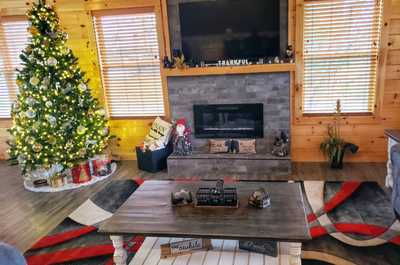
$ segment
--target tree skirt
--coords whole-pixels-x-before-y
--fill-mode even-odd
[[[114,174],[117,168],[117,164],[112,162],[111,167],[111,173],[107,175],[103,176],[93,177],[90,181],[83,183],[78,184],[72,183],[61,186],[56,188],[48,186],[42,187],[34,187],[30,182],[25,180],[24,183],[24,187],[28,190],[34,192],[57,192],[75,189],[83,187],[92,185],[93,184],[108,178],[109,177]]]

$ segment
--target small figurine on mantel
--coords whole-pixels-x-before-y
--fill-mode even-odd
[[[289,155],[289,139],[287,135],[284,131],[281,131],[279,136],[275,137],[275,140],[272,151],[271,153],[276,156],[280,157],[284,157],[288,155]]]
[[[174,62],[170,60],[168,56],[164,56],[163,63],[164,68],[170,69],[173,68]]]
[[[286,60],[287,58],[289,62],[292,63],[294,62],[294,52],[293,47],[292,45],[288,45],[286,49]]]
[[[192,152],[192,147],[190,135],[191,133],[190,127],[187,124],[185,119],[179,119],[176,123],[176,125],[174,137],[174,154],[182,156],[190,155]]]
[[[183,69],[187,68],[187,65],[185,63],[185,57],[181,50],[179,49],[174,49],[173,52],[173,66],[179,69]]]

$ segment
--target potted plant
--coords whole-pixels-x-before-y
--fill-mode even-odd
[[[358,150],[358,146],[354,144],[344,141],[340,134],[340,125],[341,107],[340,100],[337,100],[336,108],[335,112],[333,116],[333,123],[328,125],[328,136],[320,145],[320,149],[323,154],[327,157],[331,168],[335,169],[339,169],[343,168],[343,160],[344,154],[346,150],[350,150],[354,155]]]

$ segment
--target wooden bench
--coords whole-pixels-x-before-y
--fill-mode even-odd
[[[129,264],[130,265],[301,265],[301,254],[298,250],[301,243],[292,243],[280,242],[278,249],[278,257],[272,257],[252,252],[245,251],[238,248],[238,241],[234,240],[212,240],[213,249],[208,251],[202,250],[193,252],[190,254],[163,259],[160,258],[161,251],[160,248],[160,244],[179,241],[183,238],[151,237],[147,237],[139,250]]]

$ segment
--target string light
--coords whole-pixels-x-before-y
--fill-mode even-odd
[[[24,172],[40,167],[48,168],[53,164],[58,163],[65,167],[71,167],[75,162],[100,152],[105,148],[108,138],[102,133],[107,126],[107,120],[95,112],[101,107],[91,98],[89,90],[82,92],[78,89],[78,84],[87,83],[77,64],[77,60],[66,46],[67,34],[60,32],[57,15],[52,8],[41,3],[34,5],[27,13],[30,24],[29,31],[32,35],[31,42],[23,52],[21,56],[26,63],[17,76],[17,82],[20,92],[12,110],[13,125],[9,131],[11,135],[9,154],[11,159],[17,161],[21,166]],[[72,87],[67,96],[62,92],[68,85]],[[82,135],[78,133],[79,125],[85,129]],[[98,142],[89,146],[85,142],[94,140]],[[32,76],[37,79],[39,83],[34,82],[30,83]],[[32,109],[28,118],[25,114],[28,109]],[[54,58],[50,64],[48,60],[50,56]],[[87,113],[81,109],[88,109]]]

